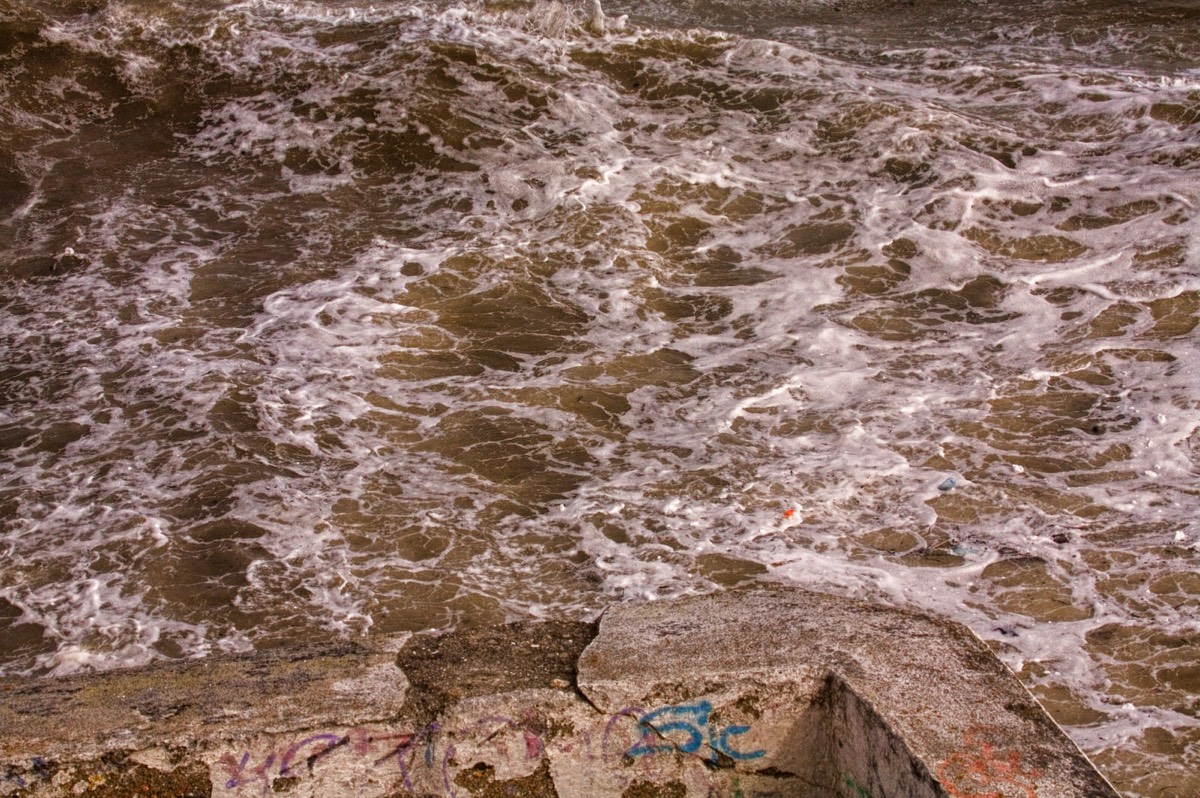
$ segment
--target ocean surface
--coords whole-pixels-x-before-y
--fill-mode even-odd
[[[963,622],[991,644],[1126,796],[1184,798],[1200,793],[1200,41],[1200,2],[912,0],[658,0],[593,9],[579,2],[286,2],[282,0],[0,0],[0,673],[47,675],[283,645],[530,618],[593,618],[606,604],[698,593],[752,581],[783,583],[932,611]]]

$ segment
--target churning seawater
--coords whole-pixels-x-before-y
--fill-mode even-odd
[[[1200,372],[1200,4],[1193,2],[805,2],[670,0],[610,9],[602,31],[583,6],[515,1],[440,4],[194,0],[0,1],[0,672],[56,674],[341,635],[354,637],[526,617],[590,617],[611,601],[642,601],[763,579],[927,609],[963,621],[997,650],[1127,796],[1183,796],[1200,792],[1200,471]]]

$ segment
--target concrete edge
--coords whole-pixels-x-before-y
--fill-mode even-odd
[[[0,796],[134,796],[229,798],[287,792],[289,796],[623,796],[810,796],[814,798],[1117,798],[1115,792],[986,645],[960,625],[923,615],[784,587],[757,588],[611,609],[596,623],[528,623],[413,637],[396,653],[348,645],[187,662],[66,679],[0,681]]]

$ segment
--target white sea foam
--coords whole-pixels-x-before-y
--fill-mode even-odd
[[[59,673],[254,646],[262,638],[409,630],[407,615],[442,626],[474,611],[500,617],[590,616],[609,600],[647,600],[713,589],[739,574],[929,609],[968,623],[1034,684],[1065,685],[1104,718],[1075,735],[1094,750],[1133,743],[1144,729],[1192,726],[1188,713],[1130,702],[1088,636],[1109,624],[1194,633],[1188,595],[1162,579],[1194,569],[1197,389],[1191,328],[1200,287],[1193,132],[1162,108],[1194,107],[1194,80],[1111,62],[1115,38],[1055,61],[1053,36],[1021,42],[1016,22],[982,48],[949,41],[881,42],[875,52],[818,26],[753,36],[634,27],[600,39],[564,23],[547,36],[530,14],[450,7],[252,2],[171,24],[130,14],[47,25],[46,40],[124,62],[130,85],[153,94],[155,47],[193,46],[235,86],[204,107],[171,154],[88,206],[69,242],[49,223],[31,234],[83,269],[18,287],[22,313],[0,321],[4,342],[46,371],[19,383],[0,410],[6,427],[34,429],[3,468],[4,484],[21,491],[20,511],[0,537],[9,564],[0,595],[55,642],[11,667]],[[172,579],[210,567],[194,588],[214,590],[208,614],[171,597]],[[1034,581],[1063,604],[1063,621],[1042,616]],[[1118,578],[1152,582],[1170,595],[1113,589]],[[208,546],[243,557],[221,566]],[[1166,546],[1181,559],[1153,561]]]

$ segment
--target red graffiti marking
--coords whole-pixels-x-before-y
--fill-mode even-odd
[[[523,734],[526,747],[526,758],[530,760],[537,760],[541,758],[545,749],[545,745],[540,736],[533,734],[528,731],[524,731]]]
[[[1039,770],[1023,766],[1021,762],[1021,752],[1014,749],[999,750],[978,738],[980,729],[969,729],[964,736],[964,750],[944,760],[937,768],[938,779],[952,798],[1039,798],[1036,783],[1041,775]]]

